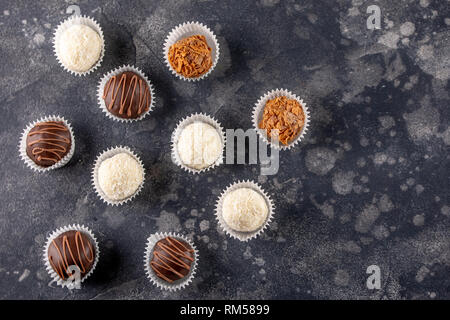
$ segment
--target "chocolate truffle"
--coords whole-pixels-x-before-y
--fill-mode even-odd
[[[169,48],[168,59],[171,66],[177,73],[189,78],[195,78],[207,73],[213,64],[211,50],[204,35],[194,35],[178,41]]]
[[[46,122],[41,122],[36,124],[29,132],[26,139],[26,152],[29,158],[33,160],[38,165],[42,167],[48,167],[54,165],[64,158],[69,153],[71,146],[71,135],[69,130],[63,122],[57,121],[48,121]]]
[[[63,31],[59,39],[59,57],[66,68],[73,71],[80,72],[86,72],[99,60],[103,45],[102,40],[98,33],[90,27],[85,25],[74,25]]]
[[[122,152],[101,162],[98,172],[98,181],[101,189],[109,199],[119,201],[127,198],[133,195],[138,190],[144,179],[144,174],[142,166],[136,159],[127,153]]]
[[[212,126],[203,122],[195,122],[188,125],[182,130],[178,139],[177,148],[179,156],[184,165],[199,170],[209,167],[220,157],[223,147],[221,139],[216,129]]]
[[[286,145],[297,137],[304,127],[305,121],[305,116],[302,105],[297,100],[289,98],[285,96],[279,96],[266,102],[263,113],[263,117],[258,128],[266,130],[267,138],[273,138],[272,130],[278,130],[278,138],[282,144]]]
[[[150,265],[152,269],[158,277],[170,283],[188,276],[192,264],[194,261],[194,251],[190,245],[184,241],[171,237],[167,237],[157,242],[153,250],[153,256]]]
[[[106,83],[102,97],[109,112],[118,117],[126,119],[135,119],[139,117],[144,113],[148,111],[152,99],[149,86],[146,81],[136,73],[130,71],[126,71],[111,77]]]
[[[263,225],[267,218],[269,211],[266,201],[260,193],[250,188],[240,188],[226,194],[223,201],[222,210],[222,215],[225,222],[231,229],[242,232],[251,232],[257,230]]]
[[[47,253],[49,262],[54,271],[55,271],[62,280],[66,280],[72,275],[68,269],[69,266],[75,265],[79,268],[81,279],[93,268],[95,261],[96,254],[95,249],[95,242],[89,235],[81,231],[71,230],[63,233],[56,237],[49,245]]]

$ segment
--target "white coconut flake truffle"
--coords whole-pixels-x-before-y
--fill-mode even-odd
[[[179,137],[177,144],[177,148],[180,159],[187,166],[199,170],[206,168],[215,163],[222,153],[222,142],[218,132],[213,126],[203,122],[194,122],[183,129]]]
[[[138,161],[127,153],[120,153],[103,161],[100,165],[98,172],[98,180],[100,187],[107,197],[113,200],[119,201],[127,198],[136,192],[144,179],[142,167]]]
[[[102,41],[98,33],[88,26],[79,24],[81,25],[74,25],[65,30],[61,35],[59,41],[59,56],[65,66],[72,71],[81,72],[87,71],[99,60],[102,48]]]
[[[226,194],[223,201],[222,210],[222,215],[225,222],[231,229],[242,232],[249,232],[257,230],[263,225],[267,218],[269,210],[266,202],[263,196],[258,192],[249,188],[240,188]]]

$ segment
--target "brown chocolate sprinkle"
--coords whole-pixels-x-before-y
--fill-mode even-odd
[[[212,50],[208,45],[205,36],[201,35],[194,35],[178,41],[169,48],[168,57],[169,63],[176,72],[188,78],[193,78],[198,77],[208,72],[213,63],[211,54]]]
[[[301,105],[296,99],[290,99],[285,96],[281,96],[268,100],[264,108],[262,121],[259,124],[259,128],[267,130],[266,131],[268,139],[273,137],[272,129],[278,129],[278,139],[282,144],[286,145],[296,137],[301,131],[305,123],[305,115]]]

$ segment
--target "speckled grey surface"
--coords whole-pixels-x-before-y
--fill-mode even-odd
[[[167,299],[312,298],[331,299],[364,298],[377,299],[450,298],[450,259],[449,130],[450,20],[449,1],[425,0],[395,1],[275,1],[78,1],[82,13],[94,17],[102,26],[106,40],[106,57],[97,72],[81,79],[62,70],[52,53],[52,34],[58,23],[69,16],[65,10],[73,2],[53,1],[38,2],[3,0],[0,5],[0,107],[1,166],[0,261],[0,299]],[[181,171],[170,160],[169,137],[178,120],[196,111],[213,115],[227,128],[250,128],[252,107],[260,95],[276,87],[286,87],[304,98],[312,112],[312,127],[306,139],[293,150],[281,153],[281,169],[276,176],[261,176],[257,165],[223,166],[197,177]],[[88,225],[98,237],[102,253],[99,265],[82,290],[70,291],[51,285],[40,255],[47,235],[57,227],[72,223]],[[233,240],[218,231],[213,215],[215,201],[223,188],[239,179],[255,179],[277,202],[276,220],[263,236],[246,244]],[[147,236],[158,231],[177,231],[195,240],[201,256],[198,275],[191,286],[178,293],[161,292],[145,278],[142,260]],[[193,84],[175,79],[163,63],[162,47],[165,36],[177,24],[195,19],[209,25],[218,36],[222,54],[216,70],[205,80]],[[157,88],[157,108],[144,121],[123,125],[106,118],[97,105],[95,88],[102,74],[122,64],[133,64],[143,69]],[[90,182],[90,172],[96,155],[107,147],[119,144],[130,146],[142,157],[148,173],[144,191],[131,203],[118,208],[105,206],[96,196]],[[76,153],[68,166],[48,174],[34,173],[19,160],[17,147],[20,134],[27,123],[47,114],[61,114],[72,123],[76,136]],[[372,4],[381,6],[382,30],[366,30],[366,8]],[[366,268],[374,263],[382,268],[381,291],[366,288]]]

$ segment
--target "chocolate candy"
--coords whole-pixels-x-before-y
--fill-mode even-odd
[[[179,240],[171,237],[167,237],[157,242],[153,250],[153,256],[150,265],[153,270],[158,277],[170,283],[183,278],[188,275],[192,264],[194,261],[194,251],[189,244],[182,240]]]
[[[28,133],[26,141],[26,152],[29,158],[33,160],[38,165],[42,167],[48,167],[55,164],[61,160],[69,153],[72,144],[70,132],[64,123],[59,121],[48,121],[46,122],[37,123]]]
[[[47,253],[49,262],[53,269],[62,280],[67,280],[71,275],[71,274],[67,267],[74,265],[79,268],[81,279],[91,270],[95,262],[96,253],[94,240],[87,234],[81,231],[71,230],[63,233],[56,237],[49,245]]]
[[[199,77],[209,71],[213,64],[211,52],[212,51],[207,42],[205,36],[201,35],[194,35],[187,38],[179,40],[169,48],[168,59],[171,66],[176,72],[188,78],[192,78]]]
[[[134,119],[139,117],[148,110],[151,102],[151,95],[149,87],[146,81],[136,73],[129,71],[127,71],[111,77],[106,83],[102,97],[105,103],[107,110],[117,117],[128,119]]]

